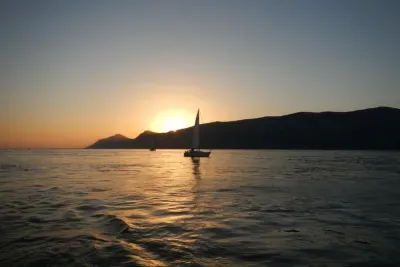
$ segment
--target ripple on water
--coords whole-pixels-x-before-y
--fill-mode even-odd
[[[85,211],[94,212],[106,209],[106,207],[101,205],[96,205],[85,204],[81,205],[75,208],[80,211]]]
[[[0,164],[0,169],[4,170],[8,170],[12,169],[17,168],[17,165],[15,164]]]
[[[56,203],[52,203],[48,206],[51,208],[57,209],[68,206],[68,203],[66,202],[60,202]]]
[[[93,188],[92,187],[91,192],[103,192],[108,191],[108,189],[100,188]]]

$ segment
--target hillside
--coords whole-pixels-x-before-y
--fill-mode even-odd
[[[200,126],[201,148],[228,149],[360,149],[400,149],[400,109],[384,107],[375,108],[345,112],[322,112],[318,113],[308,112],[300,112],[282,116],[266,117],[236,121],[207,123]],[[126,148],[149,148],[154,139],[158,148],[177,148],[184,149],[190,147],[192,136],[192,127],[166,133],[157,133],[146,131],[133,139],[120,135],[115,135],[111,137],[99,140],[87,148],[111,148],[115,149]]]

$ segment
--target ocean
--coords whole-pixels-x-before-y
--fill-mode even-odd
[[[240,266],[400,266],[400,152],[348,151],[235,150],[213,150],[210,158],[193,159],[183,157],[183,150],[85,150],[0,150],[0,266]]]

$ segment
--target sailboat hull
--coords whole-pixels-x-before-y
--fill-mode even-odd
[[[211,151],[209,152],[197,150],[198,151],[191,151],[189,150],[184,152],[184,157],[209,157],[209,156],[211,153]]]

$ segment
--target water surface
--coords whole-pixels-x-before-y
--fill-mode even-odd
[[[155,152],[140,150],[3,150],[0,154],[0,266],[400,266],[400,154],[394,152],[241,150],[214,150],[209,159],[194,160],[183,157],[183,150],[159,150]]]

